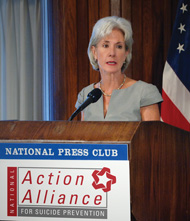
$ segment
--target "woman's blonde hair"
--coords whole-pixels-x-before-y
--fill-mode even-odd
[[[93,55],[92,50],[92,46],[96,46],[102,38],[103,38],[111,33],[113,29],[118,29],[122,31],[124,35],[125,45],[126,52],[127,51],[129,51],[129,53],[121,69],[122,72],[124,72],[129,64],[131,60],[132,56],[132,43],[133,45],[132,30],[131,23],[127,20],[123,18],[115,16],[109,16],[111,17],[106,17],[99,20],[97,22],[94,26],[93,29],[88,48],[88,55],[90,62],[95,70],[99,70],[98,64],[96,60]]]

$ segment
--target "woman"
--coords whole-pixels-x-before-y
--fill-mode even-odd
[[[88,93],[95,88],[99,88],[103,93],[100,99],[96,103],[90,104],[87,108],[83,110],[81,117],[82,121],[142,121],[160,120],[160,116],[159,112],[158,103],[162,101],[162,97],[155,86],[141,81],[136,81],[127,77],[124,73],[132,57],[132,44],[133,44],[131,24],[126,19],[114,16],[101,18],[94,26],[88,49],[88,55],[91,63],[94,69],[100,72],[101,79],[99,83],[92,84],[86,87],[79,93],[76,108],[77,108],[83,103],[86,98]]]

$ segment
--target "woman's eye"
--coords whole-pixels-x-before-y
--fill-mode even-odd
[[[124,47],[122,45],[118,45],[117,47],[118,49],[122,49]]]
[[[103,47],[106,48],[108,47],[108,44],[103,44]]]

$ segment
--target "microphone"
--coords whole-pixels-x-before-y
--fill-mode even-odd
[[[78,108],[71,116],[69,119],[69,121],[72,121],[75,116],[79,114],[82,110],[92,103],[94,103],[98,101],[102,94],[102,91],[98,88],[93,89],[91,92],[89,92],[86,99]]]

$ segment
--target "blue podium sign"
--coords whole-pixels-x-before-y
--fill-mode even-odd
[[[127,144],[85,144],[75,143],[77,144],[69,143],[63,143],[59,144],[51,143],[0,143],[0,159],[19,159],[48,160],[46,159],[53,160],[128,160],[128,148]]]

